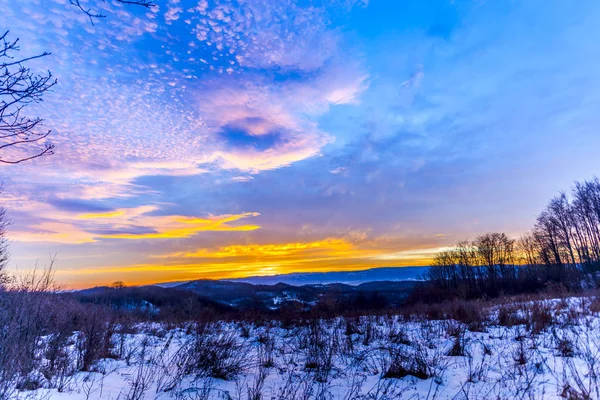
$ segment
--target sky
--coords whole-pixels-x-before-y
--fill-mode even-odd
[[[0,0],[0,25],[20,40],[22,55],[52,52],[32,66],[41,72],[50,70],[59,82],[41,103],[27,106],[27,115],[43,117],[56,154],[12,166],[0,166],[4,189],[0,199],[12,222],[9,231],[12,271],[27,271],[54,263],[56,280],[67,287],[86,287],[120,281],[131,284],[314,271],[353,270],[384,266],[426,265],[435,252],[455,242],[495,230],[516,237],[532,227],[537,215],[555,193],[600,173],[600,56],[598,52],[600,5],[599,1],[369,0],[158,0],[152,9],[99,1],[83,2],[107,17],[92,23],[67,0]]]

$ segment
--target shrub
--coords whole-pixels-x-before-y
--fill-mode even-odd
[[[556,348],[559,353],[560,356],[565,357],[573,357],[575,354],[575,349],[573,344],[572,341],[565,337],[558,339]]]
[[[464,341],[464,335],[462,334],[460,335],[455,336],[452,347],[450,349],[447,353],[448,356],[461,356],[459,357],[465,356]]]
[[[309,322],[309,328],[306,342],[305,369],[314,373],[314,379],[318,382],[322,383],[327,381],[333,365],[333,359],[336,349],[333,335],[328,331],[324,321],[316,318],[312,318]]]
[[[497,319],[498,321],[498,325],[502,326],[511,327],[519,325],[525,324],[525,319],[520,313],[518,307],[510,305],[502,304],[498,310],[498,315]]]
[[[238,335],[233,331],[222,331],[212,324],[206,323],[198,323],[192,336],[178,351],[173,361],[177,368],[177,377],[180,378],[184,376],[193,374],[197,377],[209,377],[230,380],[243,371],[246,364],[246,348],[238,340]]]
[[[554,324],[554,320],[551,305],[540,301],[534,301],[530,306],[526,306],[524,310],[527,318],[526,323],[527,329],[536,334],[543,332]]]
[[[482,303],[478,301],[472,301],[454,300],[448,307],[446,317],[466,324],[469,330],[481,332],[485,331],[486,324],[488,320],[488,317],[486,309]]]
[[[431,376],[426,358],[426,356],[423,351],[415,351],[407,354],[398,349],[394,348],[390,350],[390,364],[383,376],[384,379],[395,378],[403,378],[410,375],[420,379],[427,379]]]

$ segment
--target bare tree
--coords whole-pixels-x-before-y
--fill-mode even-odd
[[[477,237],[473,244],[480,259],[480,265],[485,266],[488,271],[488,282],[491,288],[496,288],[498,285],[503,286],[514,278],[513,273],[514,269],[506,267],[514,263],[514,246],[515,240],[508,238],[506,234],[502,233],[487,233]]]
[[[19,48],[19,38],[9,39],[9,30],[0,35],[0,163],[15,164],[43,156],[53,154],[54,146],[46,140],[50,134],[52,130],[42,128],[43,119],[39,117],[28,117],[24,115],[24,109],[28,104],[41,102],[44,94],[52,88],[57,82],[53,77],[51,71],[40,75],[30,68],[31,61],[51,55],[47,52],[27,57],[18,57]],[[71,4],[77,7],[89,17],[92,23],[97,19],[106,16],[83,6],[81,0],[68,0]],[[149,8],[155,5],[149,0],[115,0],[119,3]]]
[[[82,4],[81,0],[69,0],[70,4],[76,7],[85,14],[87,15],[93,26],[94,20],[104,18],[107,16],[100,13],[87,6],[87,4],[84,0],[84,4]],[[119,3],[130,5],[135,5],[144,7],[149,8],[156,6],[151,0],[115,0]],[[106,0],[101,0],[104,2]]]
[[[0,36],[0,163],[15,164],[45,155],[52,154],[54,148],[52,144],[45,141],[51,130],[40,129],[43,119],[38,117],[30,118],[22,114],[27,105],[40,102],[45,92],[51,89],[57,82],[49,71],[45,74],[37,74],[28,66],[31,61],[50,55],[45,52],[35,56],[20,58],[15,54],[19,51],[19,39],[12,40],[8,38],[9,31]]]
[[[0,291],[4,287],[8,280],[8,277],[5,270],[9,259],[8,244],[5,236],[8,223],[6,215],[6,211],[4,207],[0,207]],[[0,194],[2,191],[2,187],[0,187]]]

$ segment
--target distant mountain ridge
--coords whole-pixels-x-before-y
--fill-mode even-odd
[[[291,305],[311,307],[327,296],[332,296],[354,307],[373,307],[396,306],[402,303],[429,267],[387,267],[356,271],[296,273],[271,276],[262,276],[225,280],[207,280],[203,279],[184,282],[173,282],[135,287],[115,288],[103,286],[73,292],[82,302],[105,301],[117,307],[160,312],[180,313],[183,307],[193,304],[197,307],[209,307],[222,312],[245,309],[275,310]]]
[[[210,280],[198,280],[183,282],[178,285],[173,283],[169,284],[170,288],[193,292],[223,304],[234,307],[249,308],[255,307],[259,304],[263,307],[272,309],[289,302],[299,302],[305,304],[315,303],[323,295],[334,293],[348,300],[353,301],[365,296],[369,297],[378,296],[390,305],[399,305],[429,267],[385,267],[356,271],[295,273],[270,276],[259,276],[236,279]]]
[[[137,287],[133,286],[120,289],[108,287],[97,287],[73,292],[82,301],[106,301],[117,307],[158,310],[174,312],[192,303],[199,307],[208,307],[225,312],[235,309],[253,309],[274,310],[293,304],[309,307],[316,304],[325,296],[333,296],[349,304],[364,307],[368,305],[395,306],[401,303],[427,270],[427,267],[385,267],[358,271],[297,273],[271,276],[260,276],[227,280],[198,280],[183,282],[171,282]]]
[[[213,280],[197,280],[185,283],[167,290],[188,291],[202,296],[220,304],[241,309],[255,308],[270,309],[276,309],[285,304],[296,303],[307,305],[315,305],[323,295],[332,295],[350,302],[354,302],[376,298],[380,302],[384,302],[389,305],[397,305],[401,303],[416,284],[416,280],[390,281],[371,281],[355,285],[350,285],[338,283],[295,285],[279,282],[275,284],[259,284],[244,282],[237,282]]]
[[[309,272],[305,273],[295,273],[267,276],[258,276],[234,279],[223,279],[232,282],[242,282],[257,285],[274,285],[278,283],[283,283],[295,286],[339,283],[354,286],[369,282],[388,281],[392,282],[407,281],[416,281],[421,280],[421,276],[427,271],[429,267],[382,267],[364,270],[354,271]]]
[[[349,285],[341,283],[294,285],[283,283],[269,285],[213,280],[197,280],[184,283],[174,287],[164,288],[156,285],[116,288],[104,286],[92,288],[70,293],[81,301],[107,303],[117,308],[124,308],[132,310],[179,314],[187,307],[203,308],[210,307],[216,311],[225,312],[248,309],[265,310],[277,310],[287,306],[299,306],[303,308],[311,308],[327,295],[353,307],[365,307],[381,309],[386,306],[396,306],[402,303],[416,284],[416,280],[367,282],[357,285]]]
[[[381,267],[355,271],[305,272],[307,273],[294,273],[264,276],[253,276],[244,278],[230,279],[222,279],[217,281],[238,282],[256,285],[275,285],[278,283],[283,283],[294,286],[340,283],[348,285],[355,286],[369,282],[388,281],[392,282],[409,281],[417,281],[421,280],[421,276],[425,274],[429,267]],[[169,288],[180,286],[193,281],[178,281],[174,282],[155,283],[154,286]]]

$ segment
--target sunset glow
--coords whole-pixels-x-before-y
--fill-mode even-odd
[[[0,166],[4,188],[0,198],[12,223],[8,229],[12,270],[26,271],[48,263],[55,256],[56,279],[66,287],[86,287],[119,281],[135,284],[208,278],[214,279],[315,271],[357,270],[376,267],[427,265],[435,253],[451,244],[493,230],[516,236],[529,229],[548,199],[575,180],[600,174],[600,114],[600,70],[595,63],[600,2],[583,1],[575,8],[565,1],[548,10],[545,2],[328,0],[320,2],[293,1],[165,0],[149,10],[110,2],[97,2],[106,18],[93,23],[66,0],[0,0],[1,14],[26,56],[48,51],[52,55],[32,62],[41,72],[51,70],[59,83],[27,112],[44,118],[43,129],[51,129],[56,154],[21,164]]]

